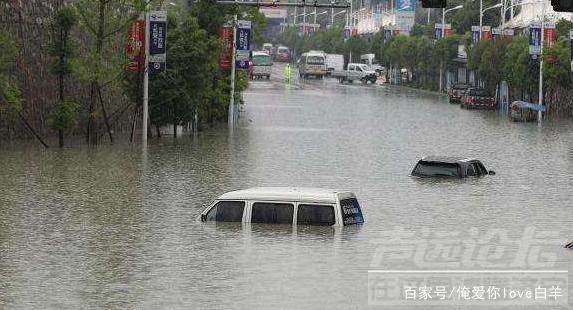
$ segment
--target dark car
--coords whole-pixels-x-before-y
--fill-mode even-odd
[[[495,171],[488,171],[482,163],[478,160],[470,158],[437,156],[429,156],[421,159],[416,165],[412,171],[411,175],[419,177],[440,177],[461,178],[473,176],[484,176],[489,174],[494,175]]]
[[[461,108],[474,109],[496,109],[497,107],[495,100],[488,92],[486,89],[480,88],[468,88],[464,93],[461,100]]]
[[[466,89],[467,90],[470,86],[468,84],[460,83],[456,83],[458,84],[454,84],[449,90],[448,93],[449,103],[460,103],[461,101],[462,95]]]

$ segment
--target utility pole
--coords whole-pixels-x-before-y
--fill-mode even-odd
[[[543,59],[544,31],[544,27],[546,8],[546,2],[547,1],[543,0],[541,27],[540,49],[539,62],[540,60],[539,79],[539,97],[538,99],[539,105],[543,105],[543,63],[544,63]],[[542,121],[542,113],[540,109],[538,112],[538,122],[541,123]]]
[[[231,80],[230,101],[228,113],[228,124],[230,128],[234,128],[235,118],[234,100],[235,92],[235,78],[236,46],[237,22],[238,18],[236,13],[233,18],[233,24],[232,22],[233,30],[232,50],[231,71]]]
[[[149,49],[150,43],[149,36],[150,28],[149,5],[149,0],[148,0],[146,5],[145,20],[145,54],[144,67],[143,96],[143,103],[142,136],[142,144],[145,148],[147,145],[148,118],[149,87]]]

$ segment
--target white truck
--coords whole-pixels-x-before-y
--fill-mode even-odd
[[[325,59],[327,71],[326,74],[330,76],[333,71],[343,71],[344,69],[344,56],[340,54],[326,54],[326,61]]]
[[[367,65],[370,69],[374,71],[379,75],[383,74],[385,70],[384,66],[379,65],[378,61],[375,58],[375,54],[371,53],[369,54],[364,54],[360,56],[360,62]]]
[[[356,63],[348,63],[347,70],[343,71],[333,71],[331,76],[337,78],[341,84],[347,81],[351,83],[356,80],[360,81],[363,85],[370,81],[373,85],[377,80],[377,76],[376,72],[370,69],[366,64]]]

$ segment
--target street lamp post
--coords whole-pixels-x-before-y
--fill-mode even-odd
[[[488,10],[501,7],[503,6],[503,2],[502,4],[501,2],[492,6],[483,9],[483,0],[480,0],[480,17],[479,34],[479,38],[481,41],[482,37],[482,29],[483,19],[484,13]],[[503,19],[503,16],[500,17]]]
[[[463,7],[463,5],[459,5],[457,6],[446,10],[444,7],[442,10],[442,25],[441,25],[442,30],[441,37],[444,38],[445,36],[445,14],[451,11],[452,11],[464,8]]]

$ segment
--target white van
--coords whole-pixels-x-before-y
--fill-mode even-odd
[[[364,220],[360,206],[353,192],[313,188],[259,187],[225,193],[212,202],[201,214],[201,221],[206,222],[210,221],[227,222],[260,223],[288,224],[297,225],[342,226],[364,223]]]
[[[319,51],[309,51],[301,55],[300,61],[298,65],[299,69],[299,76],[306,79],[308,77],[312,75],[321,80],[326,74],[326,53]]]

